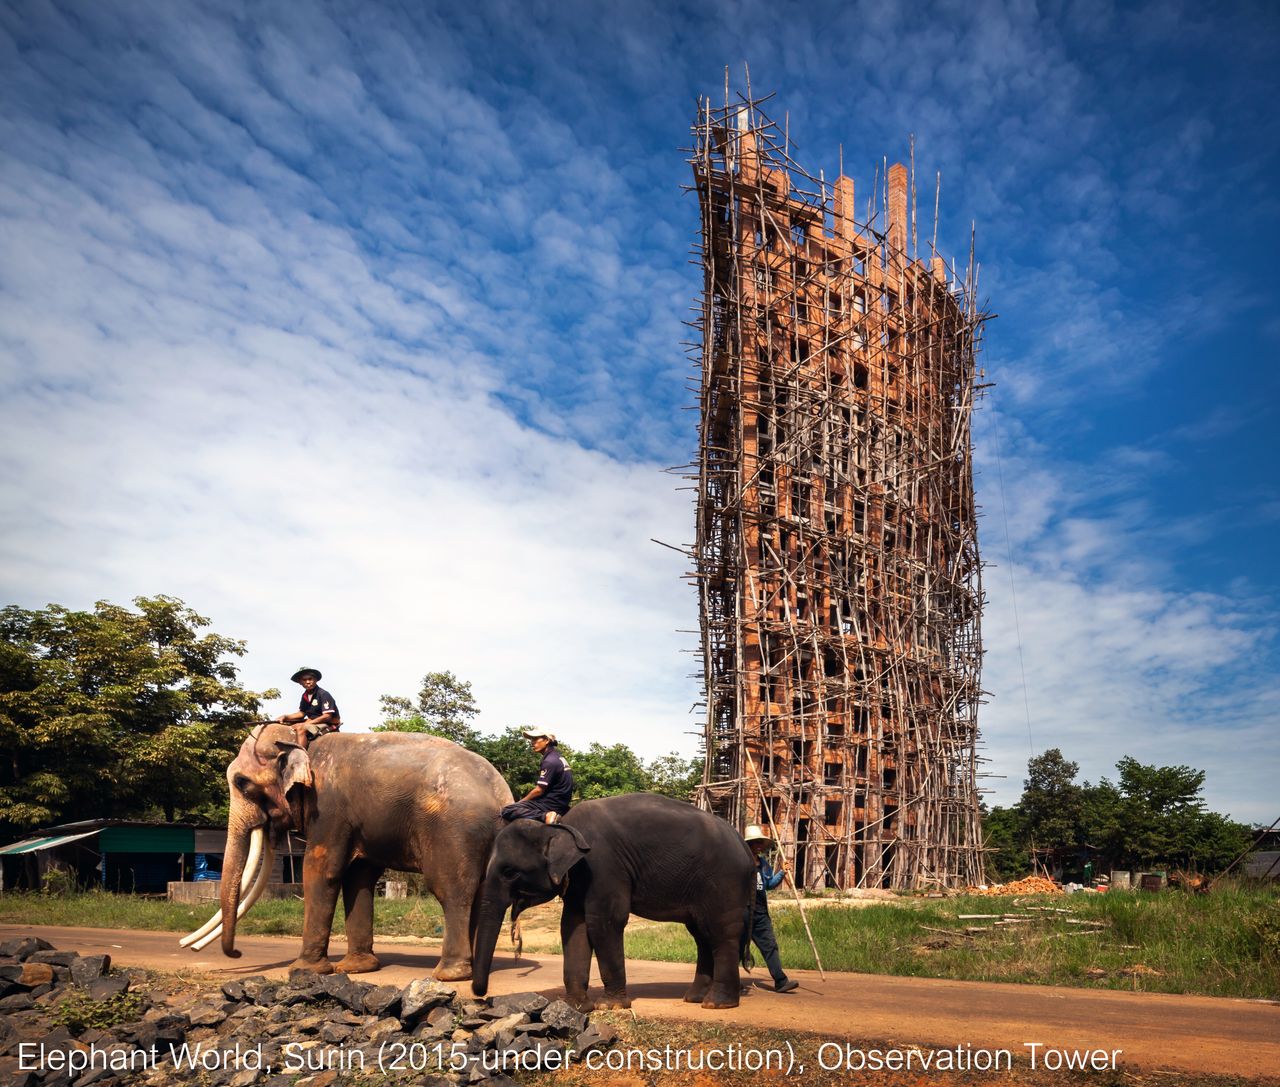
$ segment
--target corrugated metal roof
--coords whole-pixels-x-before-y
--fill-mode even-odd
[[[28,853],[53,848],[81,839],[95,836],[99,832],[95,830],[76,834],[38,837],[22,841],[0,848],[0,855],[14,855]]]

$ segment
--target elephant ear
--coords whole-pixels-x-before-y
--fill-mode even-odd
[[[311,779],[309,759],[305,752],[298,746],[283,746],[282,756],[284,763],[281,773],[281,792],[287,796],[291,788],[295,785],[301,783],[305,785],[311,783]]]
[[[590,850],[590,846],[576,829],[562,824],[555,824],[550,828],[552,832],[545,849],[549,878],[553,884],[558,885],[564,880],[568,872]]]

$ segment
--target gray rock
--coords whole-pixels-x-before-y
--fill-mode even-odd
[[[288,985],[280,994],[284,1005],[288,1006],[314,1002],[327,993],[321,976],[309,971],[295,969],[290,973]]]
[[[180,1043],[185,1039],[190,1023],[188,1018],[184,1013],[166,1012],[154,1021],[158,1039],[163,1043]]]
[[[555,1040],[544,1038],[531,1039],[525,1056],[521,1059],[523,1067],[531,1069],[535,1066],[553,1071],[564,1070],[563,1046]],[[527,1054],[536,1054],[535,1058]],[[551,1054],[555,1055],[548,1059]]]
[[[76,960],[80,957],[78,953],[73,951],[39,950],[28,956],[25,961],[29,963],[38,963],[68,967],[72,966]]]
[[[487,1046],[494,1042],[504,1031],[509,1031],[512,1038],[514,1037],[515,1029],[524,1023],[529,1022],[529,1016],[523,1012],[515,1012],[501,1019],[483,1025],[476,1031],[474,1037],[482,1045]]]
[[[351,1025],[335,1022],[326,1022],[319,1030],[319,1038],[328,1044],[339,1045],[345,1042],[351,1037],[352,1029]]]
[[[336,1001],[345,1007],[353,1011],[362,1013],[364,1009],[364,1003],[362,986],[350,979],[347,975],[338,973],[321,976],[321,987],[325,995]]]
[[[250,1068],[237,1071],[228,1082],[228,1087],[250,1087],[257,1082],[261,1078],[262,1074],[259,1070]]]
[[[110,955],[105,955],[81,956],[70,966],[71,979],[75,984],[86,987],[94,980],[109,973],[111,962]]]
[[[129,978],[121,975],[113,975],[95,979],[87,988],[89,997],[96,1001],[106,1000],[128,991],[130,986]]]
[[[277,985],[260,975],[256,975],[238,982],[242,995],[239,999],[246,1000],[257,1003],[259,995],[267,988],[274,990]],[[224,986],[224,994],[228,988]],[[228,994],[230,999],[235,999]]]
[[[12,957],[20,961],[24,961],[31,955],[37,952],[54,950],[53,945],[38,937],[20,937],[0,942],[0,955]]]
[[[222,989],[223,995],[230,1001],[240,1002],[246,1000],[246,991],[243,982],[233,980],[223,984]]]
[[[548,1004],[540,1013],[541,1021],[549,1025],[555,1034],[563,1037],[576,1036],[586,1028],[588,1017],[560,999]]]
[[[370,1013],[381,1017],[398,1015],[401,1002],[401,991],[398,987],[391,985],[381,985],[373,988],[364,994],[364,1006]]]
[[[504,1014],[509,1014],[513,1012],[523,1012],[532,1016],[548,1006],[549,1002],[545,996],[535,992],[524,992],[520,993],[497,996],[492,999],[492,1006],[496,1009],[505,1009]]]
[[[227,1013],[221,1005],[202,1004],[192,1008],[188,1014],[189,1024],[196,1027],[203,1027],[216,1026],[224,1021],[227,1017]]]
[[[18,991],[0,998],[0,1013],[7,1015],[26,1010],[36,1006],[34,998],[29,993],[22,991]]]
[[[371,1026],[366,1029],[365,1036],[370,1042],[376,1041],[381,1042],[391,1035],[400,1032],[400,1021],[393,1017],[381,1018]]]
[[[589,1052],[596,1050],[606,1050],[612,1047],[617,1040],[617,1031],[608,1024],[598,1023],[590,1023],[585,1030],[577,1035],[572,1048],[579,1059]]]
[[[431,1009],[451,1003],[456,998],[456,991],[454,987],[437,982],[431,979],[417,979],[404,988],[401,993],[400,1020],[407,1024],[415,1023],[421,1016]]]

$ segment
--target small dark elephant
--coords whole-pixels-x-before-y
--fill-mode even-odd
[[[729,1008],[739,1005],[739,966],[744,928],[754,894],[755,862],[743,839],[726,822],[682,802],[654,794],[635,793],[588,801],[576,806],[555,826],[524,819],[512,822],[496,836],[485,875],[473,950],[472,992],[486,994],[494,951],[507,907],[512,907],[513,919],[524,909],[562,895],[561,937],[567,1002],[589,1011],[588,982],[593,952],[597,957],[606,995],[594,1007],[628,1008],[623,935],[630,913],[652,920],[684,922],[697,943],[697,968],[684,1000],[710,1008]]]

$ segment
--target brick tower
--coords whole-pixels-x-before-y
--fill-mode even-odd
[[[927,262],[916,257],[913,179],[901,164],[879,177],[862,222],[855,218],[853,180],[813,178],[792,161],[785,138],[752,101],[700,105],[691,159],[701,211],[700,253],[705,273],[699,325],[700,431],[695,579],[700,601],[706,764],[698,802],[736,825],[774,823],[789,868],[806,888],[920,887],[978,882],[982,870],[975,753],[980,690],[982,593],[973,486],[970,423],[975,390],[975,356],[984,317],[975,309],[972,264],[959,274],[929,247]]]

